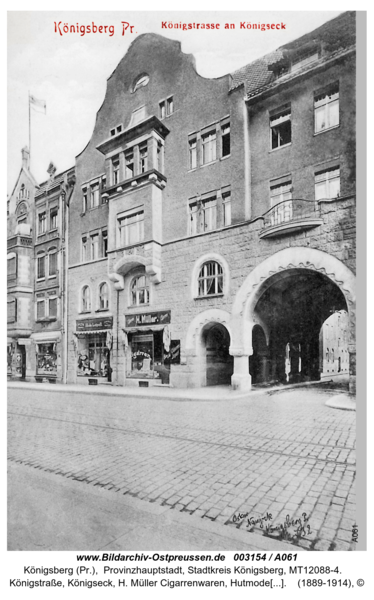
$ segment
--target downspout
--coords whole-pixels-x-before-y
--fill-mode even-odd
[[[65,211],[64,218],[65,216],[64,237],[64,294],[63,298],[64,310],[63,331],[64,335],[64,360],[63,383],[67,384],[68,356],[68,288],[69,290],[68,281],[68,257],[69,259],[68,251],[69,247],[68,243],[69,237],[69,210],[70,200],[74,190],[75,176],[69,183],[66,175],[64,186],[66,191],[65,194]]]
[[[243,107],[243,116],[244,138],[244,180],[245,220],[250,220],[252,215],[251,194],[251,159],[250,146],[249,123],[249,110],[246,103],[245,97],[244,96]]]

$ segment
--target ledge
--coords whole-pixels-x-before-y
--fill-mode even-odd
[[[269,227],[260,231],[259,236],[260,239],[275,237],[283,235],[287,235],[298,231],[302,231],[314,228],[319,226],[323,224],[323,220],[319,218],[306,218],[301,220],[289,221]]]

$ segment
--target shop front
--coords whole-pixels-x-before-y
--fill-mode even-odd
[[[123,337],[125,349],[126,371],[126,385],[134,385],[143,386],[169,384],[171,363],[178,361],[179,353],[175,351],[178,341],[171,340],[170,328],[171,316],[171,311],[159,311],[157,312],[125,315],[125,327],[123,331]]]
[[[31,337],[35,351],[35,363],[33,375],[36,381],[40,383],[45,382],[49,382],[54,383],[61,380],[62,376],[61,355],[61,332],[59,331],[34,333]]]
[[[77,383],[100,383],[111,382],[112,378],[111,358],[112,340],[113,317],[96,318],[80,320],[76,321],[75,343],[77,355]]]

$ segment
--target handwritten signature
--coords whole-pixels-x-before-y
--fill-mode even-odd
[[[267,534],[271,535],[272,534],[277,533],[281,539],[292,540],[311,535],[312,531],[309,522],[309,516],[304,512],[300,518],[292,518],[288,514],[283,522],[276,524],[269,523],[273,520],[272,514],[268,512],[266,514],[260,517],[249,516],[249,513],[240,513],[233,515],[233,523],[241,522],[246,518],[246,527],[251,528],[257,525]]]

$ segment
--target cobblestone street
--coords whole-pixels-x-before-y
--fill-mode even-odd
[[[8,460],[81,481],[83,485],[106,487],[108,494],[126,494],[227,525],[258,533],[263,531],[258,523],[248,528],[248,518],[258,520],[270,513],[272,518],[262,522],[272,526],[275,540],[286,533],[278,527],[295,518],[307,524],[303,532],[295,535],[295,527],[287,526],[291,543],[312,550],[352,550],[351,533],[355,518],[355,412],[331,409],[324,405],[330,393],[322,390],[298,388],[269,393],[246,399],[189,402],[125,397],[102,397],[72,392],[10,389],[8,396]],[[239,519],[239,512],[247,518]]]

